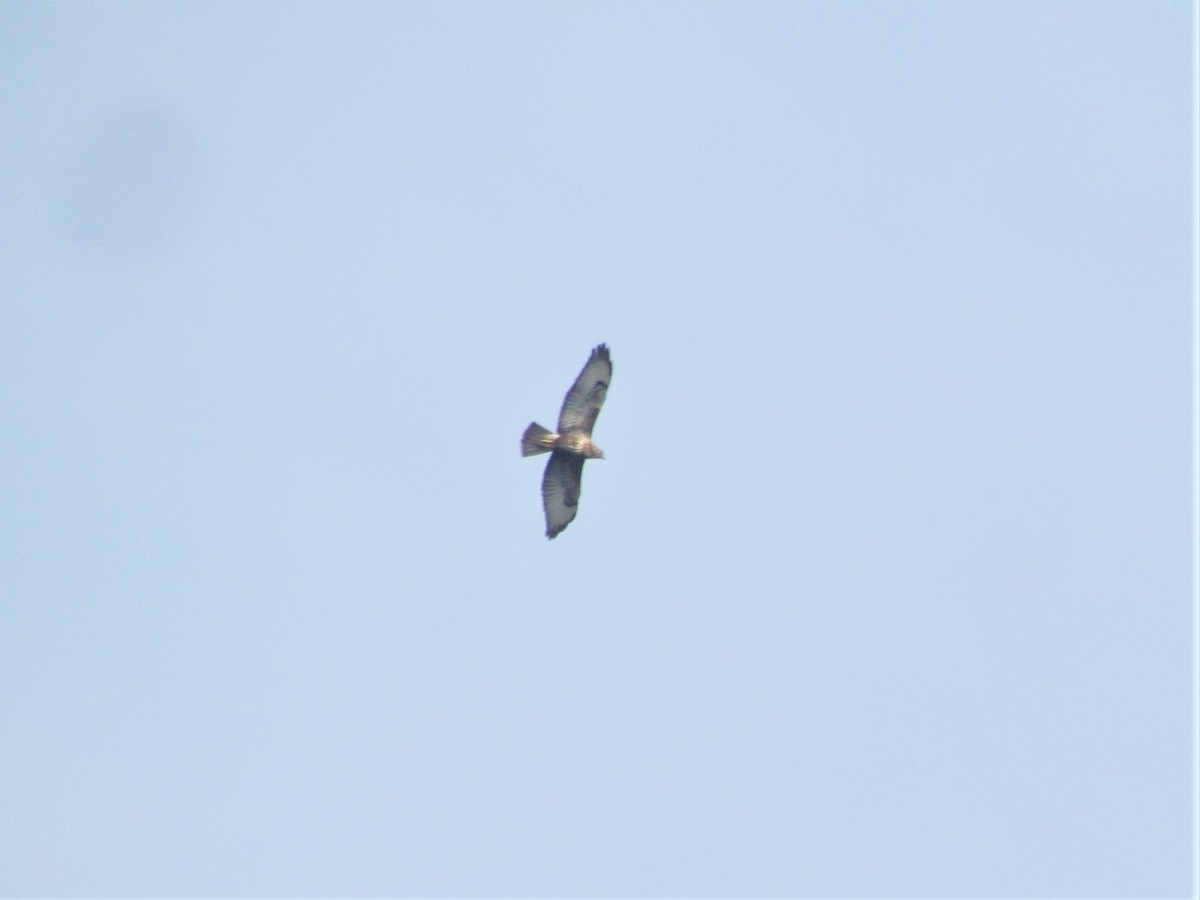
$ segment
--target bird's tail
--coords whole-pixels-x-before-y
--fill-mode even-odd
[[[536,423],[531,423],[522,436],[521,445],[522,455],[526,457],[547,452],[553,449],[553,440],[556,435]]]

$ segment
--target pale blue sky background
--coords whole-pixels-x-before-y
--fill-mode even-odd
[[[0,893],[23,895],[1184,895],[1192,888],[1192,5],[1188,3],[5,4],[0,23]],[[587,465],[580,518],[554,543],[543,538],[539,461],[520,458],[517,438],[531,418],[549,423],[591,346],[610,343],[616,375],[595,435],[609,459]]]

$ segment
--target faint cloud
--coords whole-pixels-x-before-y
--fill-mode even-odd
[[[154,104],[124,107],[103,118],[94,135],[86,139],[73,177],[66,214],[66,225],[73,240],[83,248],[125,255],[154,256],[167,252],[185,242],[199,219],[204,171],[197,133],[177,114]]]

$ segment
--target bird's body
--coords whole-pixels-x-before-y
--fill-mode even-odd
[[[589,436],[581,431],[571,431],[561,434],[551,432],[532,422],[522,439],[522,456],[535,455],[557,449],[576,454],[586,458],[604,458],[604,454],[594,443]]]
[[[522,436],[521,447],[523,457],[547,452],[552,453],[543,477],[542,491],[548,538],[555,538],[575,518],[580,491],[583,461],[590,458],[603,459],[605,454],[591,440],[591,433],[600,409],[604,402],[612,371],[608,348],[603,343],[594,349],[587,363],[566,396],[559,417],[557,434],[535,423],[531,423]]]

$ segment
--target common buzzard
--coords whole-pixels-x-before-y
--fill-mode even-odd
[[[611,380],[612,368],[608,348],[602,343],[592,351],[591,356],[565,397],[558,421],[558,433],[553,433],[536,423],[531,423],[522,437],[521,448],[523,457],[552,452],[543,476],[542,491],[547,537],[552,539],[562,532],[576,516],[583,464],[589,458],[604,459],[604,453],[591,441],[591,434]]]

